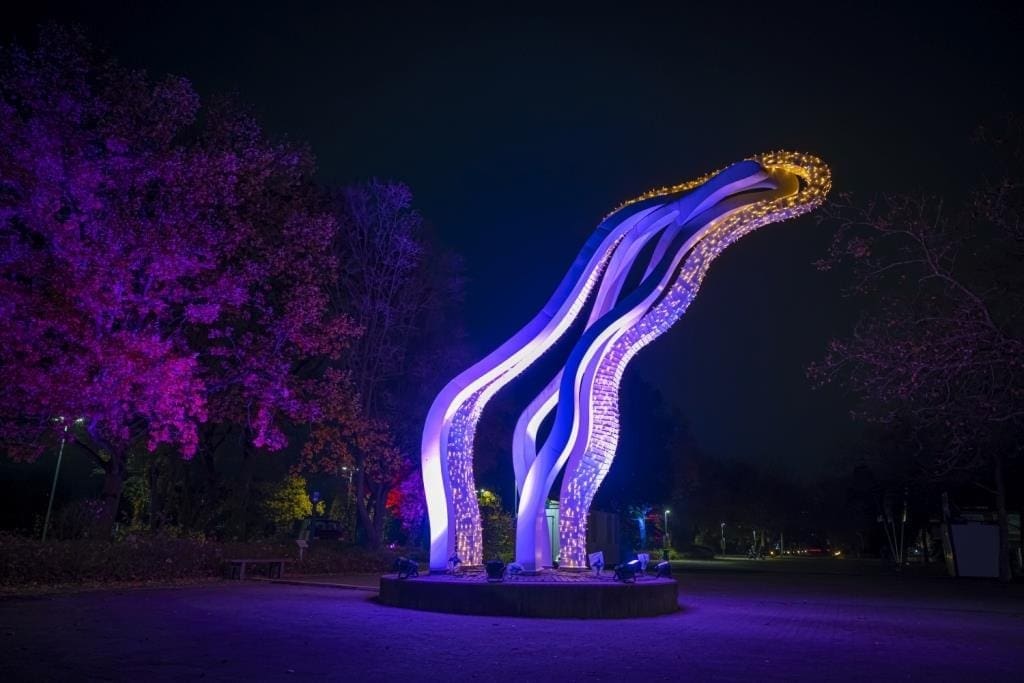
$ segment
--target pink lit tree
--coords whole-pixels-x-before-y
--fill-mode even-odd
[[[230,207],[235,221],[248,227],[246,250],[234,257],[247,285],[245,302],[226,311],[223,328],[207,335],[201,360],[207,375],[210,419],[200,444],[204,454],[209,456],[226,433],[241,432],[242,466],[233,485],[233,534],[245,537],[254,462],[258,453],[278,451],[288,443],[288,428],[294,435],[296,423],[320,422],[334,409],[335,389],[345,430],[361,428],[348,422],[359,417],[343,410],[350,401],[351,385],[342,379],[327,385],[324,368],[337,363],[360,329],[330,301],[339,271],[338,257],[329,246],[337,239],[338,225],[311,181],[314,161],[306,151],[267,140],[255,121],[224,104],[208,112],[203,147],[236,161],[237,199]]]
[[[6,385],[0,396],[0,438],[12,458],[34,459],[71,423],[70,434],[104,471],[103,522],[113,521],[132,449],[172,449],[189,459],[200,446],[200,425],[209,419],[241,425],[253,447],[276,451],[285,445],[284,419],[316,417],[315,403],[305,398],[297,367],[311,358],[336,358],[357,329],[331,304],[324,277],[338,264],[320,246],[331,241],[337,224],[311,201],[309,156],[291,147],[269,143],[249,118],[213,111],[200,122],[198,98],[187,80],[171,77],[153,81],[140,72],[125,69],[93,49],[75,32],[50,27],[42,32],[36,50],[4,49],[0,71],[0,243],[0,362]]]

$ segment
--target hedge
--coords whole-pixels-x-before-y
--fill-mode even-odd
[[[293,558],[286,571],[291,574],[370,573],[387,571],[401,552],[397,550],[372,551],[325,541],[314,543],[299,563],[296,544],[264,543],[225,543],[196,539],[138,534],[113,542],[86,540],[50,541],[46,542],[8,534],[0,534],[0,587],[152,582],[209,579],[223,577],[226,558]]]

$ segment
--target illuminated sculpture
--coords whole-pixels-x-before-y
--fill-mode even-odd
[[[528,404],[513,433],[514,468],[520,500],[517,512],[516,562],[529,572],[551,563],[544,505],[559,471],[565,468],[560,496],[559,542],[562,567],[585,567],[586,520],[589,506],[612,461],[618,441],[618,389],[624,368],[637,352],[678,320],[691,302],[712,260],[727,246],[758,227],[806,213],[821,204],[830,186],[830,171],[819,159],[798,153],[780,152],[761,155],[692,182],[653,190],[619,207],[598,226],[541,312],[502,346],[451,381],[436,398],[427,417],[422,444],[422,462],[431,537],[430,570],[443,570],[453,551],[468,565],[482,565],[482,538],[473,469],[473,441],[478,418],[490,398],[558,341],[584,309],[592,291],[597,290],[584,329],[561,372]],[[542,422],[554,409],[555,415],[549,435],[539,449],[536,438]],[[622,293],[627,280],[640,282],[631,292]]]

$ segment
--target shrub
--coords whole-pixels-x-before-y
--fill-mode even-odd
[[[59,508],[52,521],[51,532],[55,538],[69,540],[84,539],[103,535],[101,520],[103,511],[102,503],[94,499],[80,499],[71,502]]]
[[[156,581],[217,576],[223,563],[223,549],[215,544],[192,540],[161,537],[131,536],[120,542],[89,540],[71,540],[43,542],[9,535],[0,535],[0,586]]]
[[[7,588],[72,584],[157,582],[190,579],[210,579],[225,576],[225,560],[233,558],[293,558],[286,571],[291,574],[374,573],[388,571],[399,554],[409,556],[404,549],[385,549],[377,551],[327,542],[313,543],[303,562],[298,562],[295,543],[220,543],[197,537],[175,537],[164,534],[128,534],[119,541],[104,541],[84,539],[41,542],[37,540],[8,534],[0,534],[0,587]]]

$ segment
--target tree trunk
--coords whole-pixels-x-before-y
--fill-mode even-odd
[[[366,547],[373,549],[379,548],[380,542],[380,536],[370,515],[366,500],[367,490],[365,476],[362,466],[357,470],[355,486],[356,490],[355,500],[359,526],[362,530],[364,534],[364,543]]]
[[[237,490],[233,497],[235,508],[232,515],[233,519],[232,527],[238,540],[243,541],[247,540],[247,529],[248,509],[253,471],[254,466],[252,449],[247,441],[243,447],[242,461]]]
[[[344,537],[351,541],[355,542],[355,525],[352,519],[351,511],[352,507],[351,501],[352,497],[352,482],[347,476],[339,476],[334,481],[334,491],[331,506],[328,512],[328,518],[340,520],[343,530]]]
[[[123,489],[127,460],[127,453],[117,449],[109,449],[110,459],[102,463],[105,473],[103,485],[100,497],[101,508],[96,521],[94,533],[97,538],[108,539],[112,536],[117,513]]]
[[[999,577],[1002,582],[1009,582],[1012,578],[1010,563],[1009,536],[1008,518],[1006,504],[1006,492],[1003,469],[1003,455],[996,455],[994,459],[994,468],[996,491],[996,502],[999,530]]]
[[[155,456],[150,463],[147,471],[147,475],[149,491],[149,526],[152,531],[156,531],[160,529],[163,520],[162,497],[162,493],[159,489],[160,481],[160,476],[159,459]]]
[[[203,469],[205,477],[205,484],[206,488],[210,493],[212,497],[217,491],[219,484],[219,473],[216,465],[215,452],[211,450],[205,450],[202,455]]]
[[[231,428],[215,425],[204,431],[200,450],[205,478],[205,486],[211,498],[215,497],[221,482],[221,477],[217,467],[216,455],[221,446],[231,434]]]
[[[383,542],[384,536],[384,524],[386,517],[386,488],[384,484],[375,485],[374,516],[373,522],[374,524],[374,534],[377,541],[377,547]]]

